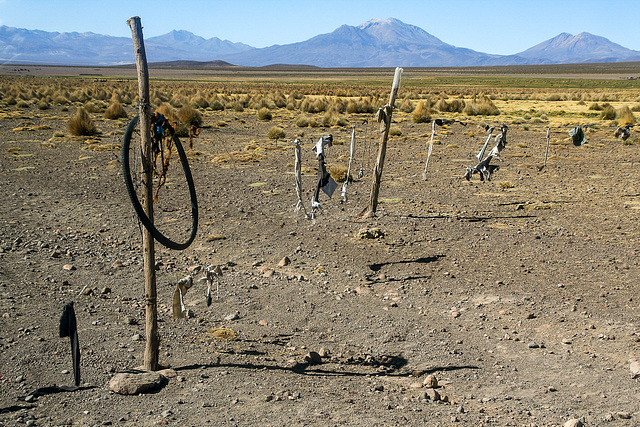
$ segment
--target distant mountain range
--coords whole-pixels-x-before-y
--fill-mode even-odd
[[[515,55],[499,55],[480,52],[447,44],[419,27],[391,18],[386,20],[374,19],[357,26],[342,25],[333,32],[316,36],[303,42],[259,48],[216,38],[206,39],[183,30],[145,39],[147,59],[151,63],[168,63],[176,61],[199,61],[222,66],[226,63],[242,66],[260,67],[278,64],[305,65],[323,67],[438,67],[618,62],[640,61],[640,52],[625,48],[602,37],[583,32],[577,35],[563,33]],[[135,62],[131,38],[115,37],[90,33],[59,33],[0,26],[0,62],[16,64],[67,65],[85,65],[100,66],[130,64]]]

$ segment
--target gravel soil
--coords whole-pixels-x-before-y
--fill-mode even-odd
[[[565,128],[553,129],[548,165],[542,171],[546,129],[543,124],[511,125],[500,168],[489,183],[464,179],[464,166],[469,166],[487,136],[479,121],[439,127],[426,181],[422,177],[431,124],[414,124],[407,115],[393,113],[400,135],[390,138],[376,218],[357,219],[368,203],[377,141],[377,125],[368,125],[368,156],[360,142],[352,176],[364,165],[365,175],[350,184],[343,204],[338,190],[331,199],[321,193],[322,210],[312,220],[296,210],[293,143],[268,141],[267,130],[276,123],[284,126],[289,141],[297,131],[292,118],[276,114],[271,122],[259,122],[254,111],[205,113],[205,126],[189,154],[198,197],[200,227],[195,242],[184,252],[156,247],[160,350],[160,362],[173,370],[166,384],[155,392],[129,396],[111,392],[107,384],[116,373],[143,365],[145,338],[145,303],[141,237],[123,182],[117,146],[127,122],[93,116],[102,135],[92,140],[52,136],[56,131],[68,134],[67,121],[74,111],[6,108],[0,127],[0,425],[376,425],[471,425],[556,426],[577,418],[586,425],[638,425],[640,394],[629,363],[640,352],[638,236],[640,160],[637,145],[624,145],[607,125],[587,130],[588,145],[573,147]],[[304,204],[309,209],[318,165],[311,149],[321,135],[332,133],[336,144],[326,150],[328,166],[347,165],[350,132],[348,128],[306,128],[302,146]],[[81,354],[82,389],[23,399],[40,387],[73,384],[70,345],[57,329],[64,304],[75,303]],[[198,281],[184,297],[189,317],[173,320],[171,308],[176,282],[190,273],[198,280],[207,265],[221,265],[223,273],[209,308],[205,303],[204,285]],[[216,156],[245,150],[250,143],[259,148],[259,162],[215,162]],[[430,374],[438,380],[437,389],[424,386]],[[230,329],[221,338],[214,334],[217,327]],[[357,125],[358,138],[362,138],[366,127]]]

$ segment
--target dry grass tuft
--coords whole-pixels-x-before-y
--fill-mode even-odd
[[[255,151],[235,151],[226,153],[215,156],[210,162],[217,163],[244,163],[259,162],[264,156],[260,154]]]
[[[120,102],[117,99],[112,101],[108,108],[106,110],[104,114],[104,118],[113,120],[121,118],[127,118],[127,114],[124,108]]]
[[[70,134],[74,136],[91,136],[99,133],[91,118],[87,111],[83,107],[79,107],[77,111],[76,115],[69,120],[68,127]]]
[[[413,112],[412,116],[414,123],[425,123],[431,121],[431,115],[433,111],[427,102],[423,100],[418,103]]]
[[[348,178],[350,182],[353,180],[351,176],[347,176],[348,168],[341,165],[333,165],[328,168],[328,171],[333,179],[337,182],[341,183],[346,181]]]
[[[616,117],[619,126],[624,126],[630,124],[632,125],[636,123],[636,120],[634,115],[630,108],[626,104],[619,109],[618,109],[616,113]]]

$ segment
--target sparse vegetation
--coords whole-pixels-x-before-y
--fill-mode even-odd
[[[268,134],[268,138],[276,141],[280,139],[284,139],[286,136],[285,132],[281,127],[277,126],[274,126],[269,129]]]
[[[70,134],[74,136],[91,136],[97,134],[97,129],[92,120],[88,112],[81,106],[77,111],[75,116],[74,116],[69,120],[68,127]]]
[[[106,119],[112,119],[127,118],[127,114],[124,108],[121,103],[117,100],[113,100],[105,112],[104,115]]]
[[[258,110],[257,115],[258,119],[262,121],[271,121],[273,117],[271,112],[268,108],[264,107]]]
[[[626,104],[616,111],[616,117],[619,126],[631,125],[637,123],[634,115],[630,108]]]

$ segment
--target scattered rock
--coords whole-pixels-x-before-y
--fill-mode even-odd
[[[433,402],[438,401],[440,400],[440,396],[439,392],[434,389],[426,389],[426,391],[425,391],[430,400],[435,401]]]
[[[355,288],[355,290],[356,294],[361,295],[368,295],[372,293],[372,291],[371,287],[367,286],[360,285]]]
[[[436,377],[432,374],[428,374],[423,383],[425,387],[430,388],[437,388],[438,386],[438,381]]]
[[[630,364],[630,370],[632,374],[632,379],[634,379],[640,376],[640,363],[635,359],[631,359],[629,360]]]
[[[168,379],[175,378],[177,377],[177,373],[174,369],[166,368],[168,369],[163,369],[156,372]]]
[[[74,266],[71,264],[66,264],[61,267],[65,270],[70,271],[76,270],[75,266]]]
[[[105,288],[102,288],[101,293],[102,295],[106,295],[112,292],[111,288],[107,287],[103,287]]]
[[[631,419],[632,417],[632,415],[630,413],[626,412],[617,412],[616,415],[618,418],[623,419]]]
[[[319,351],[318,353],[321,358],[326,358],[330,357],[331,353],[329,349],[322,347]]]
[[[311,364],[320,364],[322,363],[322,359],[319,353],[312,351],[306,354],[304,358],[305,362]]]
[[[131,337],[131,341],[142,341],[143,339],[142,335],[140,334],[135,334]]]
[[[291,263],[290,259],[286,256],[279,261],[278,265],[279,267],[283,267],[287,266]]]
[[[528,344],[528,348],[537,349],[535,348],[540,348],[540,345],[534,341],[533,341]]]
[[[584,424],[583,424],[581,420],[577,419],[570,419],[564,423],[563,427],[583,427]]]
[[[132,317],[126,317],[125,320],[125,324],[128,325],[138,325],[139,321],[136,318]]]
[[[240,316],[238,312],[237,312],[230,314],[224,317],[224,320],[227,321],[231,321],[236,320],[240,318]]]
[[[275,271],[275,270],[268,268],[263,270],[263,277],[268,278],[272,277],[274,275]]]
[[[131,371],[116,374],[109,382],[109,388],[112,392],[123,395],[132,395],[151,392],[156,390],[163,386],[167,380],[165,377],[157,372],[143,371]]]

